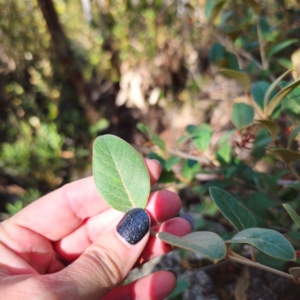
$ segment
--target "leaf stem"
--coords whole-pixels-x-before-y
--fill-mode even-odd
[[[268,67],[268,62],[266,58],[266,56],[263,38],[262,32],[259,20],[259,16],[257,15],[256,23],[257,25],[257,32],[259,45],[260,53],[262,64],[264,70],[267,70],[269,66]]]
[[[254,262],[256,262],[255,254],[254,250],[254,246],[252,245],[250,245],[251,256],[251,260]]]
[[[261,264],[257,262],[249,261],[251,260],[246,260],[232,256],[233,255],[228,255],[228,258],[232,261],[233,261],[246,265],[264,270],[275,274],[292,280],[295,281],[295,278],[291,275],[287,273],[277,270]],[[297,283],[300,283],[300,279],[299,280],[298,278]]]
[[[298,174],[293,168],[290,164],[287,164],[287,167],[288,169],[297,180],[298,181],[300,182],[300,176]]]

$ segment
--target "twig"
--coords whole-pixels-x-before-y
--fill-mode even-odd
[[[295,278],[291,275],[287,273],[277,270],[253,261],[241,259],[230,255],[227,257],[232,261],[233,261],[246,265],[264,270],[275,274],[292,280],[295,281]],[[300,279],[296,280],[300,283]]]
[[[290,164],[287,164],[287,168],[297,180],[298,181],[300,182],[300,177]]]
[[[205,157],[201,156],[202,157],[198,156],[191,155],[182,151],[178,150],[171,149],[167,149],[168,153],[178,156],[182,158],[194,160],[198,162],[203,164],[207,164],[214,165],[212,161]]]
[[[268,67],[268,62],[266,58],[265,47],[264,43],[263,38],[262,32],[259,20],[259,16],[258,15],[256,21],[257,27],[257,31],[259,46],[261,59],[262,61],[262,65],[264,70],[267,70],[269,66]]]

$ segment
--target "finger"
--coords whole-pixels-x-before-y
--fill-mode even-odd
[[[61,271],[55,274],[52,274],[55,279],[64,282],[58,289],[67,288],[71,284],[77,287],[72,291],[77,294],[69,295],[69,299],[98,299],[105,294],[124,279],[127,275],[140,255],[146,244],[149,236],[150,219],[146,211],[141,209],[135,209],[130,211],[124,216],[119,224],[116,222],[91,245],[86,250],[77,260]]]
[[[54,248],[60,257],[67,262],[71,262],[78,258],[92,242],[96,240],[100,235],[103,232],[118,218],[123,214],[113,209],[109,209],[99,214],[88,219],[78,228],[69,235],[54,244]],[[177,194],[167,190],[163,190],[151,194],[149,198],[149,203],[147,206],[147,211],[151,218],[151,225],[156,225],[177,215],[181,206],[181,201]]]
[[[157,300],[164,299],[173,291],[176,285],[176,277],[173,272],[167,271],[159,271],[141,278],[127,285],[121,286],[116,288],[103,297],[102,300],[110,300],[114,299],[125,300],[138,300],[142,299],[147,300],[153,299]]]
[[[136,267],[156,257],[164,254],[169,252],[173,250],[173,247],[157,238],[156,236],[151,235],[139,261],[135,264],[135,268]],[[167,221],[162,224],[158,225],[152,229],[152,231],[159,232],[166,232],[180,237],[190,233],[193,229],[193,224],[186,219],[181,217],[178,217]]]
[[[94,183],[93,177],[89,177],[84,179],[73,182],[45,196],[26,207],[14,216],[7,220],[9,226],[14,225],[28,229],[53,241],[59,240],[73,231],[87,218],[95,215],[109,208],[107,204],[102,200],[98,193]],[[161,170],[161,166],[157,161],[148,159],[144,162],[148,168],[152,184],[159,178]]]

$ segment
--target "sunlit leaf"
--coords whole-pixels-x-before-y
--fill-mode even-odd
[[[136,125],[139,130],[143,133],[147,135],[150,134],[150,130],[151,130],[150,126],[148,126],[142,123],[139,123]]]
[[[265,94],[264,99],[264,106],[265,112],[268,102],[269,102],[271,97],[272,97],[272,93],[273,93],[276,87],[283,78],[287,75],[292,72],[292,69],[291,69],[289,70],[288,70],[276,79],[269,87]]]
[[[233,79],[234,79],[240,84],[246,94],[248,92],[251,85],[251,82],[249,76],[245,73],[232,70],[226,69],[221,69],[220,72],[222,74]]]
[[[206,2],[204,10],[206,18],[209,20],[213,20],[218,14],[222,8],[226,1],[224,0],[211,0]]]
[[[296,136],[300,133],[300,122],[292,131],[289,137],[288,141],[287,148],[290,149],[293,141]]]
[[[290,163],[295,161],[299,159],[300,157],[300,153],[290,150],[282,148],[266,148],[275,154],[277,156],[287,163]]]
[[[267,58],[270,59],[273,55],[282,50],[286,48],[292,44],[298,42],[298,39],[289,39],[291,40],[287,40],[276,45],[272,47],[271,48],[267,54]]]
[[[165,167],[167,171],[170,171],[174,165],[178,164],[181,160],[181,158],[177,156],[172,156],[166,160],[165,163]]]
[[[212,133],[212,129],[210,125],[204,123],[198,126],[190,125],[189,124],[186,128],[186,130],[192,137],[193,142],[197,148],[203,151],[205,151],[209,146]]]
[[[160,136],[156,135],[157,134],[152,134],[150,138],[153,144],[157,145],[161,150],[166,151],[166,147],[165,143]]]
[[[93,150],[93,173],[96,186],[99,193],[104,201],[113,208],[120,211],[125,212],[135,207],[144,208],[147,203],[150,190],[150,180],[148,171],[143,160],[133,147],[118,137],[111,135],[104,135],[97,138],[94,143]]]
[[[225,257],[226,251],[225,245],[223,239],[216,234],[212,232],[194,232],[184,236],[180,237],[170,234],[166,232],[159,232],[157,235],[158,238],[163,241],[176,247],[192,251],[203,255],[212,260],[220,260]]]
[[[243,128],[252,123],[252,122],[254,115],[254,111],[252,107],[244,103],[235,103],[233,106],[232,114],[231,119],[232,122],[237,129],[239,129]]]
[[[238,231],[248,228],[255,227],[256,223],[254,218],[250,212],[238,202],[235,198],[225,191],[217,187],[210,187],[209,189],[210,195],[212,199],[218,207],[222,213],[232,224]]]
[[[266,128],[268,128],[267,129],[271,135],[274,141],[276,139],[276,135],[279,133],[280,129],[279,125],[275,122],[270,120],[265,120],[261,119],[263,120],[254,120],[254,123],[256,123],[260,124]]]
[[[300,218],[299,216],[293,208],[288,204],[283,204],[283,206],[286,210],[295,223],[299,226],[297,227],[300,227]]]
[[[295,253],[293,248],[289,241],[285,239],[283,235],[278,232],[274,230],[258,228],[248,228],[238,233],[231,239],[224,243],[235,243],[250,244],[254,246],[261,251],[270,256],[285,260],[295,260]]]
[[[271,116],[274,110],[280,103],[282,99],[283,99],[297,87],[300,83],[300,79],[298,79],[298,80],[289,85],[276,94],[270,101],[265,108],[265,113],[267,116]]]

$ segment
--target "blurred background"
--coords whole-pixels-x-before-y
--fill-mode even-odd
[[[235,169],[230,171],[240,180],[249,169],[249,153],[240,153],[240,137],[235,130],[240,128],[232,117],[233,103],[240,102],[249,103],[249,93],[244,91],[243,84],[233,78],[229,78],[219,73],[220,68],[246,71],[251,81],[271,83],[294,64],[290,57],[300,48],[300,3],[296,0],[212,0],[109,0],[0,0],[0,210],[2,219],[8,217],[39,197],[69,182],[92,174],[91,165],[93,139],[100,135],[108,133],[117,135],[129,142],[142,154],[159,159],[165,167],[161,181],[165,187],[180,193],[187,211],[192,204],[201,204],[195,208],[213,222],[218,210],[207,200],[207,183],[213,180],[216,185],[226,187],[234,185],[233,179],[222,168],[234,163]],[[268,173],[274,165],[272,160],[265,159],[257,165],[257,170]],[[187,139],[201,123],[202,140],[193,143]],[[264,132],[259,135],[258,155],[265,155],[261,147],[270,141]],[[283,132],[292,124],[279,117]],[[299,102],[290,110],[291,114],[299,115]],[[249,183],[236,181],[240,183],[239,189],[252,188]],[[197,222],[199,229],[204,224],[202,219]],[[298,75],[293,73],[288,79],[296,79]],[[210,172],[198,166],[210,166]],[[237,165],[237,158],[246,163]],[[212,223],[205,223],[209,228],[213,228]]]

